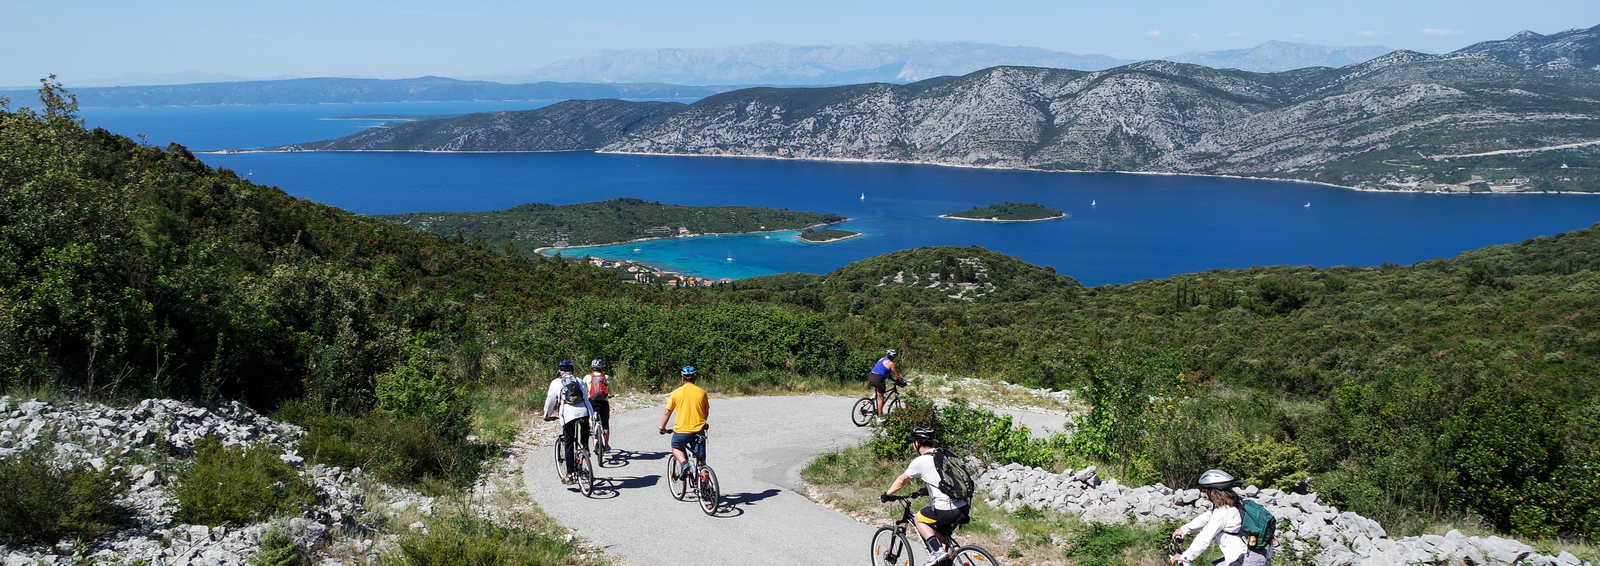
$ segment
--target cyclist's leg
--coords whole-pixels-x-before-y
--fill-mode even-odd
[[[677,458],[677,461],[686,465],[688,461],[684,448],[691,435],[681,433],[673,432],[671,436],[671,440],[670,444],[672,455]],[[674,469],[673,473],[678,472]]]
[[[603,399],[594,403],[598,418],[603,431],[603,440],[606,446],[610,447],[611,441],[611,428],[609,422],[609,416],[610,410],[609,401]]]
[[[706,456],[707,446],[705,434],[703,431],[696,434],[696,441],[694,444],[695,457],[698,463],[703,466],[706,464],[707,454]]]
[[[931,504],[918,511],[915,517],[915,525],[920,536],[931,553],[951,551],[949,538],[946,533],[953,527],[954,510],[935,510]]]
[[[578,440],[576,445],[582,453],[590,448],[591,432],[590,422],[588,418],[576,419],[579,429],[577,438]]]
[[[876,414],[882,414],[885,397],[885,377],[874,373],[869,375],[869,383],[874,393]]]
[[[575,419],[567,422],[563,426],[563,435],[566,441],[563,451],[565,463],[566,473],[569,479],[576,469],[577,456],[576,452],[578,443],[582,441],[579,435],[579,424],[585,419]]]

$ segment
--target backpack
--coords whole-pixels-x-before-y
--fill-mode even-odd
[[[1263,551],[1271,546],[1275,538],[1276,518],[1263,506],[1252,500],[1245,500],[1240,505],[1241,527],[1239,531],[1233,534],[1242,538],[1250,550]]]
[[[566,378],[562,387],[562,399],[565,404],[580,406],[584,404],[584,395],[581,383],[577,378]]]
[[[609,399],[609,388],[608,383],[609,377],[602,373],[598,375],[591,374],[589,377],[590,390],[592,399],[601,400]]]
[[[960,459],[941,450],[935,450],[934,455],[934,466],[939,471],[940,478],[938,489],[953,501],[970,499],[974,490],[974,483],[970,473]]]

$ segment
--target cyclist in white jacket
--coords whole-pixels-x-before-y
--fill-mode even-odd
[[[549,383],[544,408],[544,421],[557,420],[556,412],[559,408],[559,415],[563,428],[563,437],[566,441],[563,450],[563,457],[566,467],[562,483],[571,483],[576,467],[578,450],[587,448],[590,434],[589,418],[595,412],[589,400],[589,393],[582,380],[573,374],[574,366],[572,362],[563,360],[558,364],[559,374]],[[568,386],[576,389],[576,395],[567,395]]]
[[[1192,564],[1214,541],[1223,555],[1222,564],[1226,566],[1266,566],[1270,560],[1270,555],[1251,551],[1243,538],[1237,534],[1242,530],[1241,500],[1238,494],[1231,489],[1239,483],[1234,477],[1220,470],[1209,470],[1200,477],[1199,485],[1203,493],[1212,504],[1212,509],[1202,514],[1173,532],[1173,538],[1180,539],[1198,530],[1198,535],[1184,552],[1174,555],[1169,559],[1175,564]]]

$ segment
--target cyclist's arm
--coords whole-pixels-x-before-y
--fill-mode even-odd
[[[1201,516],[1207,519],[1203,527],[1187,549],[1181,554],[1185,561],[1194,561],[1207,549],[1222,528],[1223,518],[1221,513],[1211,511]]]
[[[673,413],[673,409],[669,407],[664,411],[659,428],[659,430],[668,430],[668,424]]]
[[[902,474],[895,479],[885,493],[885,495],[892,495],[904,487],[912,478],[908,475]]]
[[[547,392],[545,403],[543,416],[549,418],[559,405],[560,387],[559,379],[551,382]]]
[[[897,365],[894,361],[885,361],[885,366],[892,372],[894,376],[897,381],[903,381],[903,377],[900,372]]]

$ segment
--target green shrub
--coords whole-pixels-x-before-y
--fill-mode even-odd
[[[575,546],[550,535],[525,529],[505,527],[475,516],[453,515],[428,522],[428,534],[412,532],[403,535],[396,544],[396,549],[384,557],[383,563],[410,566],[523,566],[566,565],[574,563]]]
[[[1136,547],[1158,548],[1166,540],[1157,529],[1149,529],[1126,525],[1113,525],[1101,523],[1088,523],[1070,535],[1065,553],[1078,566],[1120,566],[1124,564],[1123,554]]]
[[[452,374],[450,360],[441,350],[443,338],[437,334],[425,333],[407,345],[405,358],[392,368],[376,377],[376,397],[379,410],[386,414],[425,420],[442,436],[453,439],[463,438],[470,433],[470,405],[461,379]]]
[[[194,463],[179,474],[173,490],[179,506],[175,519],[188,524],[241,526],[260,522],[275,516],[297,512],[314,502],[316,491],[300,475],[297,470],[280,459],[278,449],[266,443],[245,447],[226,447],[215,437],[205,437],[196,442]]]
[[[87,540],[126,522],[128,512],[114,503],[121,491],[111,473],[97,471],[85,464],[61,468],[51,464],[53,443],[39,442],[29,449],[0,462],[0,507],[0,545],[53,544],[61,540]]]
[[[275,526],[268,529],[261,537],[259,550],[249,559],[250,566],[298,566],[304,562],[304,557],[302,551],[292,536]]]
[[[905,407],[891,412],[883,418],[879,426],[874,432],[870,444],[874,456],[881,460],[898,460],[908,458],[916,455],[912,446],[912,429],[921,426],[929,426],[938,430],[938,412],[931,401],[918,395],[913,394],[904,396]]]
[[[328,411],[309,401],[302,400],[285,403],[274,415],[275,419],[301,426],[306,432],[299,442],[296,450],[311,463],[344,468],[371,467],[377,457],[376,447],[370,443],[362,441],[361,435],[383,433],[374,429],[374,425],[381,425],[370,418],[333,411]]]
[[[375,473],[382,481],[417,488],[427,488],[434,484],[453,486],[469,485],[475,477],[488,448],[467,443],[461,438],[447,436],[425,419],[379,413],[351,414],[327,410],[308,402],[292,402],[286,404],[274,415],[278,418],[302,426],[307,430],[299,445],[299,451],[309,462],[346,468],[360,467]]]

